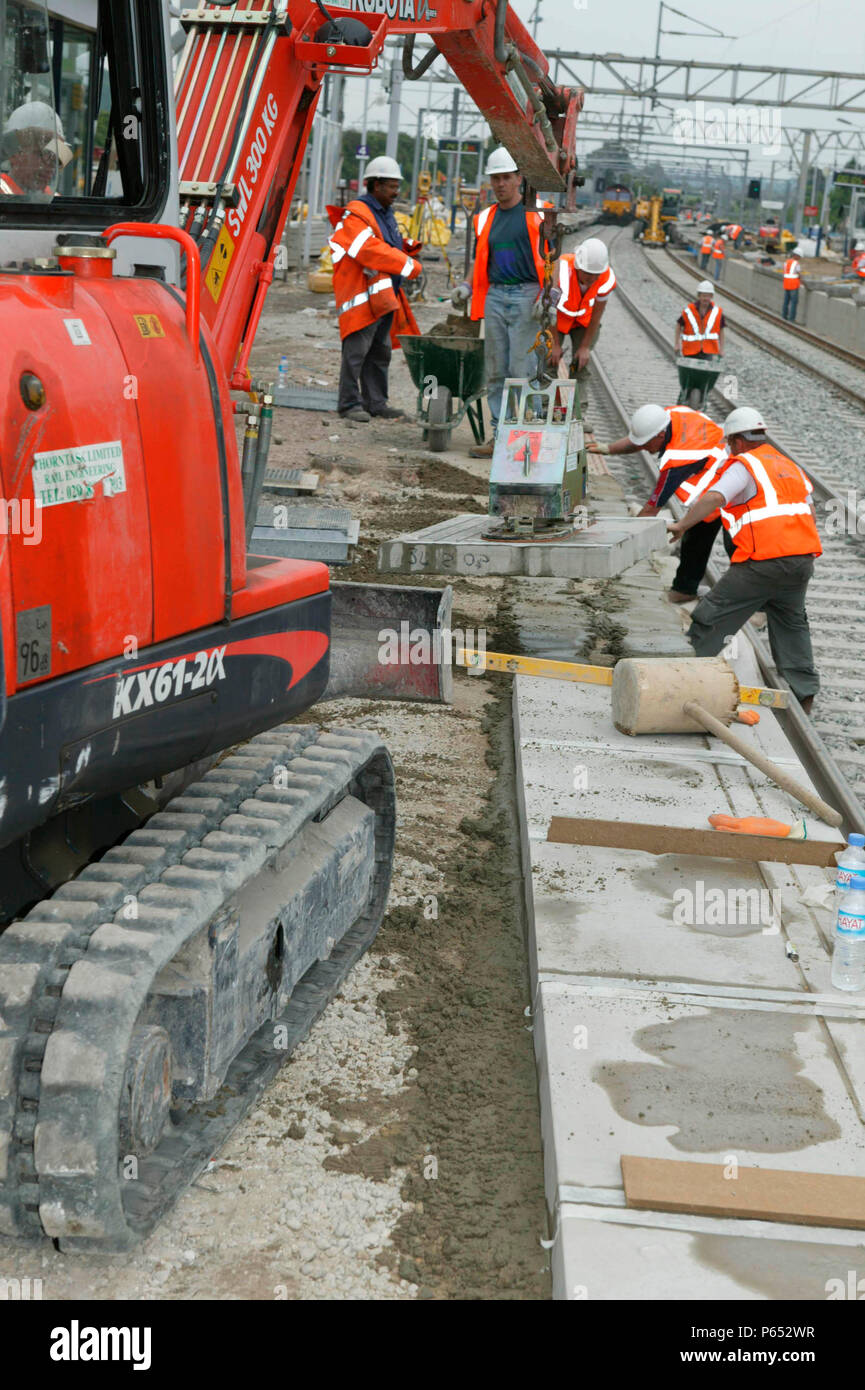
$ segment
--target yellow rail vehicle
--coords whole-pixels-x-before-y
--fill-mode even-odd
[[[601,218],[602,222],[625,224],[631,221],[634,214],[634,200],[630,190],[622,185],[610,186],[605,190],[602,202],[602,214]]]

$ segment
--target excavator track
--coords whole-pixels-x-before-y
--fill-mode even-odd
[[[372,734],[285,725],[258,736],[229,757],[0,937],[0,1233],[27,1242],[51,1238],[64,1250],[124,1250],[147,1235],[208,1163],[316,1020],[376,935],[387,902],[395,828],[394,775],[389,753]]]

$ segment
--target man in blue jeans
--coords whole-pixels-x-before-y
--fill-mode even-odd
[[[451,299],[456,306],[471,300],[471,318],[485,321],[485,361],[489,410],[492,421],[492,437],[486,443],[469,450],[471,457],[492,458],[495,431],[502,406],[504,381],[510,377],[527,379],[536,385],[542,366],[543,350],[534,348],[540,326],[533,314],[544,280],[544,257],[542,245],[543,215],[536,209],[526,207],[522,200],[522,179],[515,162],[504,146],[492,152],[485,167],[496,201],[475,217],[476,246],[472,281],[459,284]]]

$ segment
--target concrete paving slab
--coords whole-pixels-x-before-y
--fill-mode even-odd
[[[663,1284],[664,1299],[712,1301],[782,1299],[795,1301],[826,1300],[830,1280],[840,1279],[846,1288],[850,1268],[862,1270],[865,1241],[861,1232],[848,1234],[760,1222],[714,1222],[698,1219],[682,1229],[655,1223],[654,1214],[563,1203],[552,1258],[554,1298],[568,1300],[649,1300],[659,1297],[659,1281]],[[715,1351],[724,1344],[713,1339],[704,1344]],[[753,1317],[734,1320],[731,1313],[731,1325],[754,1321]]]
[[[844,1278],[865,1244],[861,1233],[811,1231],[798,1227],[626,1210],[621,1182],[620,1154],[687,1158],[842,1174],[862,1173],[862,1124],[865,1117],[865,1000],[842,996],[830,986],[831,903],[821,907],[833,875],[812,866],[744,863],[677,854],[675,827],[704,825],[713,810],[792,821],[805,815],[812,839],[837,840],[837,835],[720,742],[704,735],[623,735],[612,726],[608,689],[518,677],[514,688],[514,716],[534,1004],[534,1035],[540,1082],[547,1200],[557,1229],[552,1254],[556,1297],[625,1298],[824,1298],[827,1278]],[[545,835],[552,814],[670,825],[670,854],[549,844]],[[645,564],[614,583],[623,606],[614,615],[629,633],[657,619],[661,582]],[[735,726],[739,734],[810,785],[773,712],[764,709],[757,727]],[[734,662],[741,684],[763,683],[745,639]],[[518,581],[512,611],[519,617],[523,581]]]
[[[786,954],[783,935],[772,929],[774,912],[781,909],[782,897],[772,898],[756,865],[735,865],[735,900],[731,903],[730,864],[720,860],[671,854],[657,861],[645,853],[593,848],[589,855],[580,847],[540,844],[533,846],[533,910],[538,977],[559,974],[648,979],[805,990],[805,980]],[[727,922],[715,923],[715,908],[722,903]]]
[[[731,1155],[742,1165],[853,1175],[862,1173],[861,1127],[820,1020],[790,1005],[771,1009],[754,1000],[714,997],[704,1005],[683,1003],[664,990],[646,991],[639,999],[597,995],[594,985],[562,980],[541,983],[535,1014],[535,1037],[540,1046],[542,1087],[550,1098],[542,1118],[548,1200],[564,1185],[621,1188],[620,1156],[624,1153],[729,1164]]]
[[[520,575],[557,578],[580,577],[606,578],[617,575],[647,555],[666,546],[666,527],[659,518],[599,517],[585,528],[560,541],[485,541],[482,534],[492,525],[489,516],[463,514],[381,544],[378,551],[379,572],[408,574],[419,573],[483,575]]]

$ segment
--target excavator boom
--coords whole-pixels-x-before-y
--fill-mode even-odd
[[[198,242],[204,277],[202,311],[214,334],[223,366],[234,388],[248,385],[248,361],[308,139],[322,81],[328,71],[370,72],[377,66],[387,34],[404,34],[403,65],[408,80],[420,79],[440,52],[485,116],[498,140],[507,146],[534,189],[572,193],[575,179],[575,130],[583,93],[552,84],[546,58],[504,0],[440,0],[435,9],[425,0],[379,0],[373,13],[364,0],[340,0],[327,6],[312,0],[248,0],[247,5],[204,5],[182,12],[187,38],[175,81],[180,172],[181,226]],[[415,66],[413,41],[420,34],[430,35],[436,48]]]

